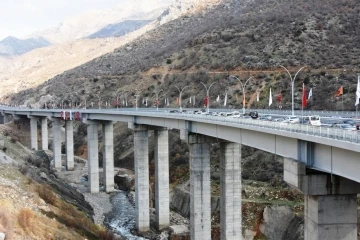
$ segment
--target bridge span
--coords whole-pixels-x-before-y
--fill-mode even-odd
[[[190,160],[191,240],[210,240],[211,235],[210,146],[212,142],[220,142],[222,152],[220,161],[221,175],[221,238],[230,240],[241,239],[241,145],[249,146],[279,155],[284,157],[284,180],[305,194],[305,240],[326,239],[347,239],[355,240],[357,236],[357,195],[360,191],[360,132],[276,122],[268,122],[250,119],[217,117],[204,115],[169,113],[162,111],[142,111],[87,109],[51,109],[47,110],[0,107],[4,124],[11,118],[25,117],[30,119],[31,148],[38,149],[37,132],[37,122],[41,120],[42,149],[46,150],[48,146],[48,120],[53,121],[53,145],[55,168],[61,170],[61,141],[60,132],[62,121],[65,121],[66,156],[66,166],[69,171],[73,170],[74,164],[73,133],[73,121],[80,120],[87,125],[89,191],[93,193],[99,192],[98,139],[98,126],[102,125],[104,149],[104,173],[105,192],[114,191],[113,134],[113,123],[118,122],[126,122],[134,131],[136,226],[139,231],[148,231],[150,226],[149,205],[149,185],[148,132],[154,129],[155,143],[156,226],[160,229],[169,226],[169,168],[168,129],[179,129],[181,138],[189,144]]]

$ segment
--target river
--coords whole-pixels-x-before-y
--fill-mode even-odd
[[[145,238],[139,237],[132,234],[131,230],[135,228],[135,208],[132,204],[127,196],[127,192],[119,190],[113,198],[112,196],[111,202],[113,207],[111,213],[105,215],[105,224],[107,225],[117,233],[123,237],[128,240],[146,240]]]

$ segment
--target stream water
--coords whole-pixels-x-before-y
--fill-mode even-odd
[[[127,193],[123,191],[118,191],[114,197],[112,197],[111,201],[113,208],[111,212],[105,216],[105,223],[116,232],[123,237],[128,240],[145,240],[145,238],[140,237],[136,236],[131,233],[131,229],[135,229],[135,208],[129,200],[127,196]]]

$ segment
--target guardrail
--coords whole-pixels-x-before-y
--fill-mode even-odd
[[[6,107],[6,110],[15,111],[26,111],[49,112],[72,111],[74,112],[79,111],[85,113],[102,113],[106,114],[109,113],[114,114],[131,115],[144,116],[159,117],[163,116],[164,117],[182,119],[191,121],[195,119],[215,122],[228,123],[272,129],[284,131],[300,133],[308,135],[321,137],[351,142],[354,143],[360,143],[360,131],[355,131],[355,126],[353,131],[349,131],[337,128],[322,127],[309,125],[285,123],[281,122],[263,121],[255,119],[238,118],[197,114],[177,113],[171,113],[162,111],[138,109],[138,112],[134,109],[121,110],[113,109],[22,109]]]

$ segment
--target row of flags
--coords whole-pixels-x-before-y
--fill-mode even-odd
[[[306,88],[304,83],[303,82],[302,99],[302,107],[304,107],[307,105],[307,101],[313,96],[312,88],[311,87],[307,95],[306,92]],[[359,74],[358,79],[356,94],[356,98],[355,105],[356,107],[359,103],[360,95],[360,76]],[[341,86],[336,92],[334,95],[335,97],[342,96],[343,96],[343,86]],[[273,105],[271,104],[273,103],[272,98],[271,88],[270,87],[269,100],[269,106]],[[277,101],[280,102],[281,102],[282,98],[282,96],[280,92],[277,97]],[[257,101],[259,101],[259,91],[257,94]]]

